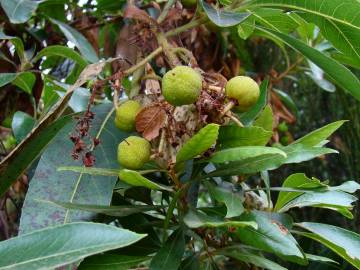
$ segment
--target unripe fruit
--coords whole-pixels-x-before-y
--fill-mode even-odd
[[[277,128],[279,132],[283,132],[284,133],[288,131],[288,127],[286,123],[287,122],[281,122],[278,126]]]
[[[125,168],[130,169],[136,170],[142,168],[146,162],[150,161],[151,147],[149,142],[143,138],[136,136],[130,136],[118,145],[118,151],[117,155],[119,163]]]
[[[131,100],[128,100],[116,108],[116,110],[115,125],[121,130],[127,132],[133,131],[135,128],[135,120],[136,116],[139,112],[141,110],[141,106],[139,102]]]
[[[259,97],[260,93],[259,87],[257,83],[251,78],[246,76],[238,76],[233,78],[228,81],[225,87],[226,95],[230,98],[236,99],[238,103],[237,110],[244,112],[250,109],[257,101]]]
[[[178,66],[173,69],[169,71],[163,76],[162,85],[162,93],[166,101],[175,106],[179,106],[194,103],[198,98],[200,94],[202,87],[202,78],[200,74],[192,68],[185,66]]]
[[[281,144],[286,146],[287,145],[289,144],[289,137],[288,136],[284,136],[280,138],[280,142]]]
[[[181,0],[182,5],[187,8],[190,8],[196,6],[197,2],[197,0]]]

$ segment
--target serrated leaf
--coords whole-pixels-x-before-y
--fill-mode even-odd
[[[31,180],[22,211],[20,223],[20,232],[22,233],[49,226],[54,225],[83,220],[89,220],[96,215],[88,212],[62,209],[50,202],[57,201],[82,204],[110,205],[113,189],[117,180],[117,176],[98,176],[68,171],[57,171],[57,167],[69,165],[83,165],[81,160],[74,161],[71,156],[73,145],[69,138],[69,134],[74,130],[76,123],[75,119],[61,130],[45,151],[39,162],[34,175]],[[112,104],[104,104],[95,107],[93,111],[95,114],[90,131],[90,135],[99,139],[101,143],[96,147],[93,153],[96,158],[96,165],[101,167],[114,168],[118,168],[116,144],[128,135],[119,131],[113,124],[114,114],[114,110]]]
[[[177,154],[176,159],[176,163],[180,163],[193,158],[201,154],[207,150],[214,145],[218,137],[219,125],[215,124],[208,124],[197,133],[184,144]]]
[[[189,210],[187,214],[185,215],[184,220],[185,223],[188,227],[193,228],[207,227],[211,228],[224,227],[245,227],[249,226],[256,229],[257,227],[257,223],[253,221],[249,221],[229,220],[222,220],[219,218],[209,216],[201,212],[192,210]]]
[[[178,230],[174,231],[166,242],[162,247],[156,254],[152,260],[149,269],[152,270],[176,270],[179,268],[185,249],[185,238],[183,229],[179,228]]]
[[[307,230],[312,233],[299,233],[302,235],[312,239],[319,242],[327,247],[333,251],[351,264],[358,269],[360,269],[360,236],[354,232],[349,231],[335,226],[324,224],[308,222],[304,222],[295,224],[295,225]]]
[[[0,243],[0,252],[2,256],[0,263],[0,269],[14,269],[18,270],[39,269],[53,269],[79,260],[87,256],[98,253],[127,246],[142,239],[145,235],[139,234],[112,226],[101,224],[81,222],[52,227],[19,236]],[[14,252],[18,255],[13,257]]]
[[[172,188],[161,184],[156,183],[142,176],[139,172],[127,169],[121,169],[119,173],[119,179],[130,185],[135,186],[139,186],[148,188],[154,190],[163,190],[172,191]]]
[[[250,16],[250,13],[233,12],[225,10],[222,10],[216,9],[209,4],[204,1],[205,0],[199,0],[200,3],[208,17],[212,22],[218,26],[223,27],[228,27],[236,25],[240,23]]]
[[[228,162],[241,161],[252,158],[256,158],[261,156],[272,155],[278,155],[282,156],[286,158],[287,157],[286,153],[279,149],[274,147],[256,146],[241,146],[243,147],[230,148],[223,150],[215,152],[211,157],[210,161],[214,163],[224,163]]]
[[[232,126],[222,126],[219,131],[218,145],[221,149],[228,148],[244,146],[262,146],[266,145],[272,136],[272,132],[264,130],[263,128],[255,126],[245,127],[240,127],[236,125]]]
[[[75,45],[79,50],[81,53],[89,62],[94,63],[99,61],[99,59],[94,49],[87,39],[79,32],[73,28],[66,24],[56,20],[52,19],[51,20],[52,22],[58,26],[68,40],[75,44]]]

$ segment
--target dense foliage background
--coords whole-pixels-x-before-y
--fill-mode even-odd
[[[359,204],[352,195],[358,196],[360,173],[360,3],[356,0],[309,0],[197,1],[48,0],[42,1],[18,0],[0,0],[0,240],[13,239],[0,245],[1,256],[7,258],[0,265],[0,269],[35,269],[80,263],[80,269],[108,269],[104,266],[112,261],[118,269],[269,269],[360,269],[360,216]],[[233,114],[251,133],[231,137],[224,127],[238,128],[234,122],[204,120],[190,132],[194,140],[180,162],[161,167],[154,163],[147,164],[143,171],[123,170],[122,180],[118,180],[119,164],[116,158],[117,145],[130,134],[116,128],[113,122],[114,106],[119,100],[138,98],[145,106],[161,100],[161,77],[177,64],[191,66],[203,72],[205,92],[207,86],[223,89],[227,80],[239,75],[248,75],[260,84],[261,95],[257,104],[249,112]],[[297,142],[302,148],[289,160],[232,173],[226,162],[241,167],[244,161],[256,161],[263,153],[241,161],[223,153],[224,148],[233,149],[241,159],[241,147],[264,147],[261,151],[289,151]],[[285,196],[313,194],[311,203],[304,201],[278,214],[274,209],[280,190]],[[309,226],[317,222],[334,225],[349,231],[331,241]],[[301,186],[284,186],[285,178],[300,172],[307,176],[295,176],[305,182],[321,180],[309,192]],[[150,132],[153,146],[159,144],[162,125],[155,123]],[[26,241],[42,244],[43,254],[27,253]],[[270,136],[264,144],[256,144],[255,138],[268,132]],[[80,252],[65,258],[59,254],[79,247]],[[265,236],[256,240],[256,224],[260,226]],[[210,162],[213,154],[221,156],[225,163]],[[76,144],[81,133],[86,132],[83,145]],[[185,146],[192,139],[186,138],[175,151]],[[39,259],[44,254],[56,258],[48,261]],[[54,235],[58,235],[59,244],[51,246]],[[326,198],[326,192],[338,192],[339,201],[330,193]],[[243,136],[250,144],[236,143]],[[24,250],[14,262],[12,254]],[[268,152],[276,161],[280,153]],[[324,201],[316,201],[317,196],[324,196]],[[52,226],[63,224],[56,232]],[[211,119],[211,108],[205,115]],[[224,109],[220,104],[214,111]]]

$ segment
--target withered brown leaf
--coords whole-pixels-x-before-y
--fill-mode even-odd
[[[150,141],[158,137],[160,132],[160,129],[163,128],[166,122],[167,116],[165,110],[160,106],[162,105],[153,105],[144,108],[138,113],[135,120],[136,120],[136,130],[140,133],[142,133],[142,136],[146,139]]]

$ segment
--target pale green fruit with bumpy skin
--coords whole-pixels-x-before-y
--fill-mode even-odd
[[[242,112],[249,110],[257,101],[259,97],[260,93],[259,87],[257,83],[251,78],[246,76],[238,76],[229,80],[226,85],[225,89],[227,97],[232,98],[237,100],[238,104],[236,107],[236,109]]]
[[[115,125],[121,130],[127,132],[133,131],[135,128],[135,120],[136,116],[139,112],[141,110],[141,106],[139,102],[131,100],[128,100],[116,108],[116,110]]]
[[[197,0],[181,0],[182,5],[187,8],[195,7],[197,3]]]
[[[194,103],[198,98],[200,94],[202,87],[202,78],[200,74],[192,68],[185,66],[178,66],[173,69],[169,71],[163,76],[162,83],[162,93],[166,101],[175,106],[185,105]]]
[[[146,162],[150,161],[151,147],[149,142],[143,138],[136,136],[131,136],[122,141],[118,146],[118,151],[117,155],[119,163],[125,168],[130,169],[136,170],[142,168]]]

